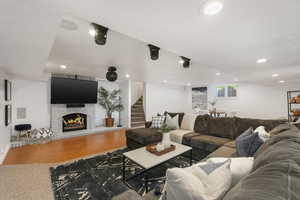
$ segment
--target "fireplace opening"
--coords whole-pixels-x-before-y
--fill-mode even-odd
[[[70,114],[63,116],[63,132],[70,131],[80,130],[87,129],[87,116],[86,114],[78,113],[74,113]]]

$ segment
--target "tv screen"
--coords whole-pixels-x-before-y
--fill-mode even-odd
[[[93,104],[97,103],[97,98],[98,82],[96,81],[78,80],[74,79],[60,78],[52,77],[51,82],[51,104]]]

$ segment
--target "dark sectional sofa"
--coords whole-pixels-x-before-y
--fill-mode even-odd
[[[269,131],[278,125],[286,122],[286,120],[263,120],[259,119],[237,118],[238,117],[230,118],[214,118],[207,115],[199,115],[195,122],[194,130],[189,133],[185,134],[183,138],[183,144],[193,147],[193,158],[199,160],[209,157],[231,157],[236,156],[235,139],[246,130],[250,127],[255,128],[259,126],[265,126],[266,130]],[[127,145],[129,148],[134,149],[150,144],[160,142],[162,139],[162,135],[156,131],[158,130],[151,127],[151,122],[146,122],[146,128],[132,129],[126,131]],[[179,113],[179,124],[181,124],[183,117],[183,113]],[[177,113],[170,113],[171,117],[177,114]]]

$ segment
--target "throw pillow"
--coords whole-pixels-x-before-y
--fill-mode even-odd
[[[151,128],[162,128],[160,127],[164,124],[165,118],[165,116],[154,116],[153,115],[152,120]]]
[[[243,132],[236,140],[236,146],[238,155],[244,157],[248,157],[250,147],[253,141],[252,142],[253,129],[251,126],[250,128]]]
[[[254,158],[252,157],[240,157],[236,158],[230,158],[231,161],[230,168],[231,173],[232,177],[232,182],[231,187],[235,186],[240,180],[251,172],[253,167]],[[227,160],[229,158],[224,158],[218,157],[220,158],[211,158],[206,161],[208,162],[223,162]]]
[[[208,198],[206,195],[204,186],[200,179],[199,179],[191,173],[185,169],[179,168],[174,168],[172,169],[168,169],[166,175],[166,196],[168,200],[196,200],[194,199],[201,200],[208,200]]]
[[[185,115],[184,115],[181,126],[181,129],[189,130],[194,131],[195,119],[196,121],[197,115],[193,114],[187,114]]]
[[[188,170],[197,177],[201,181],[204,186],[205,192],[208,196],[210,200],[214,200],[221,199],[230,188],[231,187],[232,177],[230,170],[230,166],[231,160],[229,159],[224,160],[226,161],[218,162],[207,162],[201,163],[197,165],[197,164],[187,169]]]
[[[172,118],[171,116],[167,115],[166,118],[166,122],[165,122],[167,126],[172,128],[179,129],[179,120],[178,122],[179,115],[177,115]]]
[[[264,142],[259,136],[258,133],[253,131],[252,127],[251,127],[238,137],[236,140],[237,153],[242,157],[250,157],[254,156],[254,155],[257,150]]]
[[[265,142],[266,141],[269,139],[270,139],[270,134],[266,131],[264,126],[260,126],[258,127],[253,131],[256,132],[257,132],[259,137],[260,137],[261,140]]]

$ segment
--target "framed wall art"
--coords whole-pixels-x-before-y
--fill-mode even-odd
[[[12,106],[10,105],[5,105],[5,126],[9,126],[7,125],[11,124],[12,120]]]
[[[12,85],[11,81],[7,80],[5,80],[5,101],[11,101],[12,97],[11,92]]]

